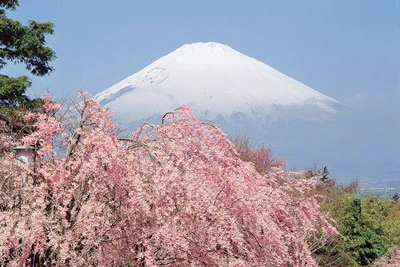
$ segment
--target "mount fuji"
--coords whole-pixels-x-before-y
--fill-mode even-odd
[[[131,131],[145,121],[158,122],[162,115],[182,105],[187,105],[195,110],[195,116],[203,120],[211,120],[218,123],[219,127],[227,134],[234,135],[240,132],[245,132],[253,144],[261,144],[272,145],[275,154],[281,155],[287,159],[287,167],[293,169],[309,169],[315,166],[327,165],[333,177],[339,180],[358,179],[365,182],[372,181],[376,184],[393,180],[393,173],[398,173],[398,151],[394,145],[375,145],[377,153],[369,153],[373,140],[381,140],[380,136],[385,136],[395,144],[398,137],[387,132],[383,134],[370,130],[372,121],[384,129],[380,118],[374,118],[373,114],[378,114],[383,108],[377,105],[376,110],[371,111],[371,105],[365,105],[366,113],[354,112],[354,108],[345,103],[340,103],[334,99],[319,92],[259,61],[243,54],[226,45],[213,42],[186,44],[152,63],[143,69],[96,95],[95,98],[105,107],[113,112],[118,125]]]
[[[306,169],[316,162],[335,167],[335,161],[343,157],[338,155],[343,151],[335,151],[340,145],[341,140],[337,140],[337,128],[332,122],[341,112],[342,105],[338,101],[315,90],[263,63],[239,52],[226,45],[213,42],[186,44],[152,63],[143,69],[96,95],[95,98],[105,107],[112,111],[120,126],[131,131],[145,121],[158,123],[162,115],[183,105],[188,105],[195,111],[193,115],[202,120],[210,120],[216,122],[221,129],[229,135],[245,133],[254,145],[264,143],[273,147],[275,153],[287,158],[289,168]]]
[[[167,55],[157,60],[138,72],[105,90],[99,93],[94,97],[104,106],[112,110],[114,114],[126,122],[136,122],[157,115],[161,115],[182,105],[187,105],[194,109],[197,117],[208,120],[219,121],[230,124],[240,125],[247,124],[263,126],[282,117],[293,116],[319,120],[325,114],[335,114],[338,101],[317,91],[257,60],[241,53],[226,45],[213,42],[201,43],[186,44]]]

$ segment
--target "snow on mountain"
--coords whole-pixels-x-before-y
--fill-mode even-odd
[[[316,164],[320,166],[328,166],[332,176],[343,182],[350,178],[364,177],[362,181],[375,181],[398,172],[396,156],[396,146],[387,141],[387,148],[383,145],[379,146],[380,153],[369,153],[371,145],[364,140],[378,140],[377,132],[365,130],[374,125],[383,125],[375,129],[384,129],[386,120],[376,117],[381,106],[366,104],[365,109],[369,113],[362,113],[346,112],[346,103],[340,105],[336,100],[317,91],[257,60],[244,55],[226,45],[211,42],[187,44],[152,63],[143,69],[95,96],[103,105],[113,111],[118,125],[130,131],[135,129],[143,120],[154,118],[151,122],[159,122],[159,116],[182,105],[188,105],[197,111],[195,115],[201,119],[216,120],[224,132],[230,135],[245,131],[253,144],[265,143],[272,146],[276,155],[281,155],[286,158],[290,169],[310,169]],[[392,136],[389,131],[384,134],[385,140],[397,140],[394,131]],[[375,106],[376,110],[371,111],[371,106]],[[388,113],[386,117],[395,116]],[[378,165],[381,171],[377,174]]]
[[[204,119],[213,120],[218,117],[223,117],[226,122],[244,120],[259,123],[281,115],[287,110],[313,110],[315,114],[321,113],[334,113],[337,101],[283,74],[269,66],[253,58],[247,56],[226,45],[213,42],[203,43],[186,44],[167,55],[157,60],[141,70],[95,96],[98,101],[117,115],[131,121],[137,121],[168,112],[182,105],[188,105],[196,111],[196,115]]]

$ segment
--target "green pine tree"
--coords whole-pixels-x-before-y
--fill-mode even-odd
[[[18,21],[13,20],[7,17],[7,12],[12,11],[18,6],[18,0],[0,0],[0,70],[8,63],[19,63],[24,64],[26,68],[32,75],[43,76],[50,73],[54,69],[48,63],[55,58],[55,52],[50,48],[46,46],[46,35],[53,34],[53,30],[54,24],[50,22],[41,23],[34,21],[29,21],[27,25],[23,25]],[[12,77],[0,74],[0,119],[9,131],[23,135],[25,130],[21,132],[21,127],[24,128],[20,116],[26,110],[39,110],[41,101],[37,99],[31,99],[26,96],[26,90],[32,84],[28,76]]]

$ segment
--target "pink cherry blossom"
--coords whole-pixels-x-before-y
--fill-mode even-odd
[[[316,181],[306,178],[302,172],[289,172],[283,169],[283,164],[277,164],[260,173],[256,169],[254,164],[240,159],[236,148],[216,125],[202,122],[193,117],[191,109],[185,106],[167,114],[159,125],[144,124],[128,138],[118,137],[109,114],[94,100],[80,94],[83,100],[79,111],[80,118],[75,131],[71,132],[53,114],[60,106],[52,103],[49,97],[45,96],[46,114],[29,114],[26,118],[35,120],[36,131],[22,140],[25,145],[36,145],[37,160],[31,164],[20,164],[8,147],[13,144],[8,136],[1,135],[0,184],[2,188],[0,199],[0,261],[11,266],[44,264],[62,266],[162,266],[317,266],[310,252],[310,240],[317,239],[321,242],[337,235],[333,220],[320,213],[315,196],[306,193],[315,189]],[[55,145],[61,140],[65,147],[60,150]]]

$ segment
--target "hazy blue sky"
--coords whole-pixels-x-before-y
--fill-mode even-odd
[[[48,44],[56,51],[58,58],[53,64],[55,70],[50,76],[33,79],[33,87],[30,93],[40,97],[47,88],[55,98],[80,90],[88,91],[92,95],[105,89],[141,69],[155,60],[186,43],[215,41],[226,44],[243,53],[259,60],[325,94],[335,98],[346,107],[338,120],[339,133],[336,138],[343,147],[335,149],[343,151],[342,166],[337,165],[336,170],[369,170],[369,177],[385,177],[391,181],[400,179],[400,0],[308,0],[244,1],[230,0],[224,1],[212,0],[192,1],[186,0],[148,1],[121,0],[117,1],[37,0],[20,0],[20,7],[8,15],[25,23],[30,19],[55,22],[55,34],[48,38]],[[9,75],[28,74],[21,67],[8,67],[0,71]]]
[[[375,94],[392,94],[399,98],[400,82],[400,1],[352,0],[322,1],[318,0],[292,1],[279,0],[245,1],[230,0],[226,1],[211,0],[195,1],[134,1],[130,0],[110,1],[20,0],[20,7],[8,15],[24,22],[30,19],[55,22],[55,34],[48,38],[48,44],[56,51],[58,59],[52,64],[56,70],[49,77],[33,79],[33,92],[41,95],[46,87],[55,96],[63,95],[67,91],[86,90],[93,94],[103,90],[144,67],[153,61],[186,43],[214,41],[226,44],[247,55],[253,57],[318,90],[341,101],[358,95]],[[24,73],[20,68],[8,68],[2,71],[9,74]]]

